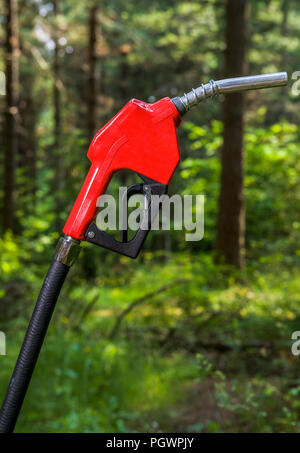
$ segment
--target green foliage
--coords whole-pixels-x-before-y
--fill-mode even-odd
[[[63,292],[16,431],[69,432],[119,432],[173,430],[175,425],[179,429],[189,431],[198,430],[206,432],[259,431],[266,432],[295,431],[299,429],[298,381],[297,377],[298,359],[291,356],[291,333],[298,328],[300,317],[299,306],[300,280],[297,271],[285,271],[281,264],[271,262],[248,269],[248,275],[228,274],[214,265],[210,256],[202,253],[201,260],[193,260],[185,254],[173,254],[163,268],[155,255],[146,255],[145,261],[134,270],[124,258],[122,273],[117,286],[113,274],[98,287],[100,280],[92,285],[83,282],[72,289]],[[3,395],[25,328],[25,323],[17,324],[15,320],[7,326],[8,356],[1,358],[3,365],[0,372],[1,390]],[[133,301],[142,298],[141,303],[125,316],[113,340],[109,336],[117,315]],[[93,307],[83,318],[82,313],[92,301]],[[175,275],[181,275],[177,286],[171,286]],[[207,413],[201,409],[204,404],[211,408]],[[71,287],[77,277],[74,273],[70,282]],[[146,296],[149,292],[154,294],[149,300]],[[167,288],[159,293],[161,287]]]
[[[300,148],[298,99],[284,89],[249,93],[245,139],[247,222],[247,267],[243,273],[214,264],[214,257],[222,140],[221,102],[208,102],[191,112],[178,134],[183,159],[170,187],[172,192],[205,196],[205,236],[201,242],[186,243],[182,231],[173,231],[167,236],[159,232],[151,235],[140,258],[134,261],[86,244],[62,292],[17,428],[18,432],[173,432],[280,432],[300,432],[298,357],[291,356],[291,333],[300,328],[299,234],[299,193]],[[22,45],[20,64],[20,114],[23,120],[18,161],[18,234],[7,233],[0,238],[0,327],[7,335],[7,356],[0,358],[0,396],[3,397],[32,309],[58,237],[57,224],[63,224],[81,186],[89,164],[86,154],[88,144],[86,128],[88,69],[88,13],[91,2],[59,1],[61,11],[55,24],[51,1],[20,1],[20,33]],[[151,101],[166,96],[174,96],[211,79],[221,77],[224,46],[224,11],[219,2],[175,2],[171,0],[144,2],[115,0],[99,4],[97,38],[97,121],[99,128],[132,97]],[[295,0],[289,2],[291,8],[285,25],[281,0],[251,2],[249,65],[250,73],[299,69],[299,8]],[[62,40],[60,46],[61,141],[54,150],[53,73],[53,37],[56,27]],[[115,194],[120,183],[132,184],[133,176],[113,177],[109,190]],[[62,184],[58,184],[55,164],[57,155],[63,160]],[[0,70],[4,69],[4,50],[0,48]],[[3,149],[4,122],[2,116],[0,145]],[[57,199],[64,208],[55,216]],[[4,43],[4,30],[2,26],[0,36]],[[0,96],[1,109],[4,113],[4,102]]]
[[[246,198],[247,226],[246,236],[249,252],[257,257],[258,253],[273,252],[275,243],[277,257],[290,260],[292,255],[297,261],[299,254],[299,201],[300,197],[299,184],[300,156],[298,127],[294,124],[283,122],[274,124],[267,128],[263,127],[255,128],[249,126],[245,134],[246,174],[245,178]],[[220,136],[222,128],[221,123],[213,121],[210,127],[197,125],[187,122],[184,126],[188,133],[188,137],[191,142],[191,155],[182,162],[180,175],[185,181],[184,193],[204,194],[206,198],[205,203],[205,220],[206,232],[204,241],[209,241],[212,245],[215,235],[215,221],[217,214],[217,207],[220,173],[219,153],[222,142]]]
[[[49,337],[30,388],[18,426],[16,431],[27,432],[35,431],[45,432],[128,432],[134,425],[141,414],[149,410],[159,410],[174,402],[182,379],[186,378],[191,367],[187,359],[184,367],[178,372],[177,368],[183,365],[182,358],[175,355],[165,361],[151,350],[140,350],[134,342],[113,342],[86,336],[86,332],[81,335],[76,335],[63,329],[57,330],[57,325],[55,331],[50,330]],[[19,346],[18,342],[9,342],[10,353],[9,366],[13,363]],[[1,381],[5,378],[4,367],[1,367]],[[48,385],[39,385],[42,381]]]

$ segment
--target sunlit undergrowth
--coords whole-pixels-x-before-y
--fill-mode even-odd
[[[291,334],[300,326],[300,280],[296,266],[282,267],[276,256],[240,274],[227,273],[225,268],[216,268],[210,255],[202,255],[201,260],[194,261],[185,255],[173,254],[162,267],[158,258],[149,255],[127,281],[112,290],[108,281],[101,284],[101,289],[82,284],[72,290],[71,285],[63,292],[31,385],[17,429],[23,432],[89,432],[110,432],[175,430],[200,431],[294,431],[298,429],[300,417],[298,399],[300,384],[297,374],[298,358],[291,354]],[[1,395],[3,395],[25,328],[25,316],[16,329],[16,322],[7,325],[8,356],[1,358]],[[152,259],[151,274],[148,266]],[[131,305],[131,310],[124,312]]]
[[[162,410],[176,403],[183,381],[195,375],[194,364],[190,358],[184,358],[179,354],[173,354],[168,357],[160,357],[157,352],[140,348],[135,342],[92,340],[87,332],[83,335],[75,335],[57,327],[49,332],[47,343],[40,358],[16,431],[25,432],[124,432],[133,429],[140,415],[150,410]],[[9,359],[3,359],[6,365],[12,365],[19,346],[15,341],[8,343]],[[3,395],[4,385],[8,378],[9,370],[1,366],[1,396]]]

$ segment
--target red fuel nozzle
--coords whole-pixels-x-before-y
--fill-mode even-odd
[[[88,157],[92,164],[88,174],[63,230],[65,234],[79,240],[84,240],[87,228],[94,218],[97,210],[96,206],[98,197],[104,193],[113,174],[117,171],[123,169],[129,169],[159,183],[166,185],[168,184],[179,162],[179,153],[177,141],[176,130],[181,121],[181,116],[204,99],[218,94],[286,85],[288,80],[286,72],[262,75],[212,81],[195,89],[181,97],[173,98],[164,98],[152,104],[133,99],[126,104],[123,109],[96,134],[88,150]]]
[[[179,153],[177,141],[176,128],[180,124],[181,116],[170,98],[163,98],[157,102],[150,104],[134,99],[128,102],[120,112],[96,134],[88,150],[88,157],[92,164],[88,174],[63,230],[65,234],[77,239],[84,240],[85,231],[94,218],[97,210],[96,204],[98,197],[104,193],[113,174],[117,171],[123,169],[128,169],[160,183],[167,185],[173,174],[179,161]]]

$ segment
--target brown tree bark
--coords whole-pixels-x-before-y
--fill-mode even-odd
[[[53,39],[55,46],[53,64],[53,96],[54,118],[54,128],[53,133],[54,137],[53,148],[54,169],[53,190],[55,195],[56,213],[56,229],[60,230],[62,226],[61,218],[62,214],[62,193],[64,186],[63,161],[62,157],[61,142],[61,90],[62,86],[61,79],[60,51],[59,36],[58,16],[60,12],[59,4],[59,0],[53,0],[53,10],[55,22],[54,23]]]
[[[89,34],[88,57],[88,85],[87,108],[87,127],[88,139],[90,143],[95,135],[96,129],[96,121],[95,114],[96,116],[97,93],[97,79],[96,75],[97,55],[97,48],[96,50],[97,42],[97,18],[98,6],[95,4],[93,4],[90,9],[89,14]]]
[[[282,12],[282,17],[281,32],[283,37],[287,37],[288,35],[288,18],[290,6],[290,0],[282,0],[281,8]],[[286,56],[286,54],[284,51],[283,55]]]
[[[245,252],[245,218],[244,195],[244,152],[243,145],[244,123],[244,109],[245,97],[244,93],[236,93],[227,96],[223,105],[223,112],[224,128],[223,137],[224,141],[221,158],[221,184],[220,189],[216,247],[217,255],[217,261],[223,261],[228,264],[241,268],[244,266]],[[248,14],[248,0],[227,0],[226,7],[226,39],[225,62],[225,77],[232,77],[245,75],[246,69],[247,30]]]
[[[18,185],[18,200],[22,205],[22,207],[25,214],[34,212],[37,186],[37,155],[36,142],[37,106],[34,97],[34,84],[36,83],[36,79],[32,75],[28,76],[23,75],[22,82],[23,89],[19,101],[19,105],[20,117],[18,138],[19,136],[18,157],[17,165],[23,170],[21,181]]]
[[[6,87],[5,138],[4,171],[4,193],[3,216],[3,227],[4,231],[9,229],[16,231],[15,215],[17,190],[16,189],[16,163],[18,148],[18,111],[19,89],[19,56],[20,52],[19,48],[18,23],[18,9],[17,0],[5,0],[6,16],[6,40],[5,44],[6,50]]]
[[[53,68],[54,78],[53,95],[54,107],[54,134],[55,146],[58,146],[60,141],[61,128],[60,99],[60,67],[59,54],[58,27],[56,22],[54,33],[54,41],[55,45],[54,54]],[[59,13],[59,4],[58,0],[54,0],[53,3],[54,15],[56,19]]]
[[[281,30],[281,34],[284,39],[288,38],[289,32],[289,17],[291,2],[290,0],[282,0],[281,8],[282,16]],[[280,91],[280,95],[279,97],[280,101],[278,107],[278,113],[277,117],[284,118],[286,115],[287,100],[286,91],[283,86]],[[282,68],[287,69],[288,59],[288,52],[285,48],[282,53]]]

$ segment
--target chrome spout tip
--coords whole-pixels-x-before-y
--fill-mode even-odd
[[[263,74],[252,76],[229,78],[216,81],[211,80],[208,84],[202,84],[199,88],[194,89],[180,97],[173,98],[172,101],[180,113],[183,114],[190,110],[194,106],[198,104],[205,99],[221,94],[228,94],[250,90],[254,90],[277,87],[288,85],[288,76],[287,72],[279,72],[277,73]]]

